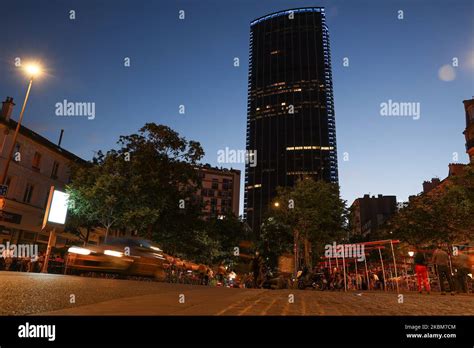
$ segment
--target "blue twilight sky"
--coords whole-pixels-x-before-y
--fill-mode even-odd
[[[218,0],[169,0],[165,1],[115,0],[0,0],[2,34],[0,40],[0,97],[13,96],[17,103],[14,119],[18,117],[27,81],[14,65],[15,58],[40,60],[48,68],[48,75],[35,82],[25,116],[25,125],[56,142],[61,128],[66,129],[62,146],[86,159],[91,159],[94,150],[112,148],[119,135],[130,134],[148,122],[164,123],[188,138],[200,141],[206,153],[205,162],[217,165],[217,150],[226,148],[245,149],[249,24],[253,19],[275,11],[306,6],[325,6],[331,42],[340,184],[343,198],[349,202],[364,194],[395,194],[400,201],[421,191],[422,181],[434,177],[444,178],[447,174],[447,164],[453,161],[453,153],[459,153],[459,162],[466,162],[464,143],[464,112],[462,101],[474,96],[474,4],[472,0],[443,1],[433,0],[388,1]],[[55,103],[65,100],[76,102],[96,102],[96,116],[93,121],[83,117],[59,117],[55,115]],[[380,115],[380,104],[389,100],[420,103],[421,116],[418,121],[408,117],[384,117]],[[439,68],[452,64],[454,56],[458,59],[459,67],[445,67],[440,77]],[[69,20],[69,10],[76,10],[76,20]],[[131,67],[124,67],[124,57],[131,57]],[[234,56],[240,58],[240,67],[233,67]],[[178,113],[179,104],[185,105],[185,115]],[[185,20],[178,19],[179,10],[185,10]],[[349,58],[349,67],[342,66],[344,57]],[[397,18],[399,9],[403,11],[403,20]],[[236,164],[236,168],[244,170],[243,164]]]

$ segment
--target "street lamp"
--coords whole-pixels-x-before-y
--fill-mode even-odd
[[[38,76],[41,72],[41,68],[38,64],[34,63],[32,63],[27,65],[26,64],[24,71],[29,75],[31,79],[34,77]]]
[[[408,251],[408,255],[411,257],[415,256],[414,255],[414,251]]]
[[[25,66],[23,70],[29,79],[29,83],[23,104],[17,124],[13,138],[8,156],[6,159],[5,167],[0,180],[0,185],[5,185],[6,180],[11,159],[13,155],[13,152],[15,148],[16,141],[21,125],[24,113],[34,78],[38,76],[42,73],[42,69],[40,65],[36,63],[30,63]]]
[[[278,208],[280,205],[280,203],[278,202],[274,202],[274,207]]]

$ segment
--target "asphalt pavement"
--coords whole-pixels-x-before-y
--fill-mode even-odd
[[[434,292],[430,294],[406,293],[401,297],[397,293],[381,292],[339,292],[300,290],[233,289],[191,285],[162,283],[149,281],[107,279],[62,275],[10,272],[0,271],[0,315],[233,315],[387,315],[474,315],[474,295],[469,295],[443,296],[439,293]]]

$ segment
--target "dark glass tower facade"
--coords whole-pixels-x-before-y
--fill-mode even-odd
[[[267,209],[275,196],[277,186],[293,186],[298,178],[308,176],[321,180],[338,183],[337,156],[331,63],[328,29],[325,22],[324,8],[313,7],[282,11],[259,18],[251,23],[250,38],[247,125],[246,146],[248,151],[256,151],[256,165],[251,161],[246,164],[245,185],[244,215],[250,227],[257,233]]]

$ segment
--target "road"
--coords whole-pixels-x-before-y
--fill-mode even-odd
[[[234,289],[163,283],[148,281],[120,280],[46,274],[7,272],[1,271],[0,276],[0,315],[319,315],[474,315],[474,295],[443,296],[438,293],[420,295],[416,293],[403,294],[403,304],[396,293],[370,292],[331,292],[291,290]]]

